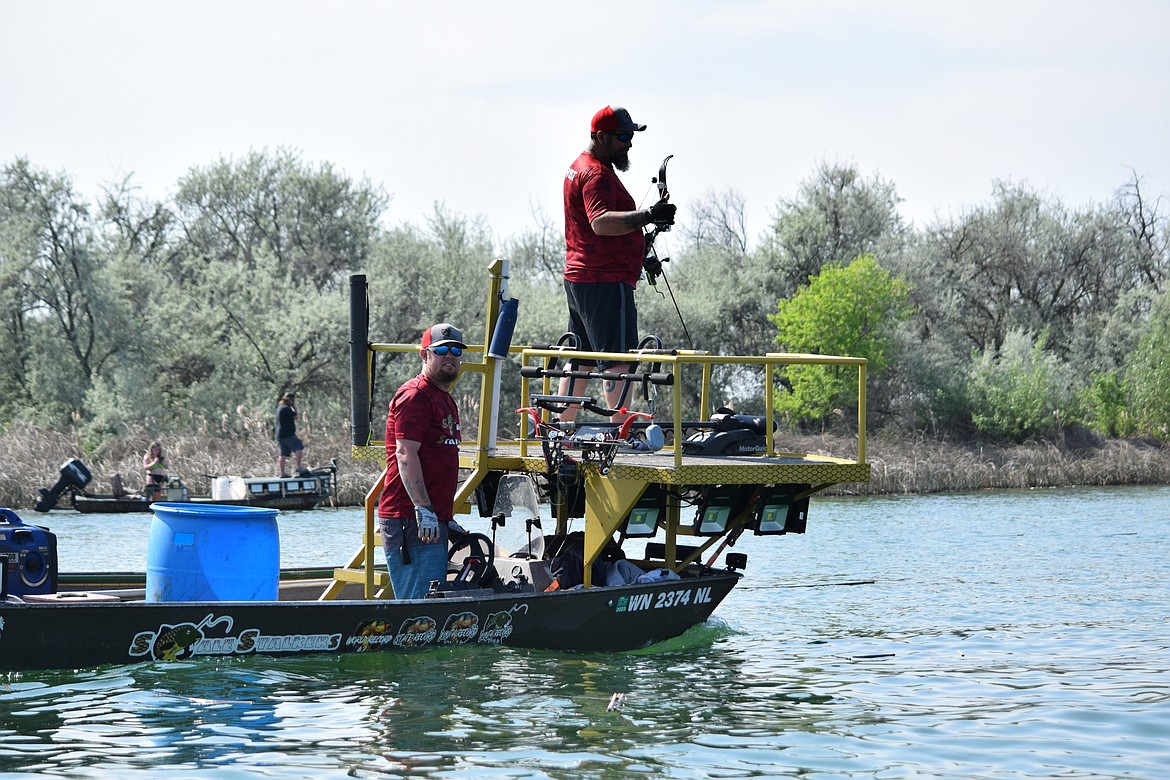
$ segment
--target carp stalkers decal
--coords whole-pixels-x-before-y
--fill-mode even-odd
[[[233,619],[229,616],[215,617],[209,614],[198,623],[161,624],[156,630],[140,632],[133,638],[128,653],[132,656],[149,656],[155,660],[180,660],[199,655],[218,656],[257,653],[288,653],[339,649],[341,642],[341,634],[310,634],[264,635],[257,629],[246,629],[232,635]]]

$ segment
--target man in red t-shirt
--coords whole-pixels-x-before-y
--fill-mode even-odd
[[[447,574],[448,523],[452,521],[454,496],[457,488],[460,434],[459,413],[450,391],[459,373],[462,352],[466,348],[460,330],[447,323],[436,324],[423,333],[421,344],[422,373],[400,386],[389,405],[386,433],[387,471],[378,511],[388,568],[396,599],[424,598],[432,580],[443,580]]]
[[[581,350],[595,352],[626,352],[637,347],[638,337],[634,290],[643,270],[644,240],[642,229],[650,224],[673,225],[676,207],[664,198],[646,210],[639,210],[615,172],[629,170],[628,154],[635,133],[647,128],[634,122],[625,108],[608,105],[597,112],[591,121],[590,144],[569,167],[564,183],[566,254],[564,280],[569,312],[568,330],[576,334]],[[623,388],[616,380],[605,380],[603,389],[607,408],[616,408]],[[561,395],[581,395],[585,381],[564,379],[559,386]],[[617,373],[629,371],[628,361],[598,361],[599,370]],[[578,408],[572,406],[561,415],[561,422],[573,422]],[[574,365],[593,365],[595,361],[574,361]],[[626,416],[619,414],[612,421],[621,422]]]

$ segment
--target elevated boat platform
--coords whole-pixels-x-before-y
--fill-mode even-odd
[[[456,513],[468,513],[476,503],[482,515],[490,507],[500,475],[518,474],[531,476],[552,504],[558,538],[567,535],[573,518],[585,518],[585,586],[591,587],[590,566],[617,535],[619,544],[631,536],[664,536],[664,560],[653,563],[678,571],[700,560],[701,554],[746,530],[765,534],[804,533],[809,496],[838,483],[868,482],[871,468],[865,459],[865,392],[867,360],[858,357],[784,353],[749,356],[721,356],[693,350],[643,349],[621,354],[580,351],[564,345],[513,347],[500,337],[501,310],[507,299],[507,263],[497,260],[490,266],[484,342],[465,349],[460,381],[480,380],[479,416],[474,438],[461,444],[460,464],[464,477],[456,496]],[[773,393],[784,365],[829,365],[856,373],[856,451],[839,457],[776,450]],[[666,444],[652,453],[629,451],[608,441],[579,443],[550,429],[556,383],[564,377],[621,379],[637,397],[628,405],[653,418]],[[762,375],[764,410],[757,423],[757,453],[729,456],[687,451],[696,429],[713,429],[712,375],[717,366],[732,366]],[[385,463],[385,443],[375,436],[372,375],[378,353],[417,354],[419,345],[369,341],[365,277],[351,277],[351,367],[353,371],[353,458]],[[379,479],[367,495],[365,541],[346,567],[336,569],[334,585],[322,596],[326,599],[350,582],[364,583],[369,599],[389,596],[388,576],[374,571],[373,551],[379,543],[375,512],[384,479]],[[632,364],[628,374],[612,375],[576,370],[572,359],[622,361]],[[512,359],[519,361],[520,397],[509,403],[500,397],[500,375]],[[519,437],[509,439],[500,436],[499,413],[526,409],[519,417]],[[698,403],[687,411],[683,389],[687,381],[698,384]],[[683,522],[683,508],[696,506],[696,522]],[[680,537],[696,536],[698,546],[680,545]]]

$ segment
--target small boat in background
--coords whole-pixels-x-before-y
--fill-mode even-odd
[[[213,504],[247,506],[284,510],[311,509],[332,498],[337,470],[335,459],[329,466],[303,470],[295,477],[249,477],[231,476],[211,477],[212,491],[211,496],[191,496],[188,487],[176,476],[163,483],[148,483],[142,494],[125,491],[119,474],[111,476],[111,493],[101,494],[87,491],[93,477],[89,469],[80,459],[71,459],[60,466],[58,481],[50,488],[40,488],[40,498],[34,508],[37,512],[47,512],[56,508],[70,508],[83,513],[114,513],[147,512],[153,502]],[[69,495],[69,507],[57,507],[65,493]]]

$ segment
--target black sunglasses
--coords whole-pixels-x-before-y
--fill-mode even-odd
[[[435,355],[444,356],[449,353],[454,356],[458,357],[462,355],[463,349],[462,347],[450,345],[441,345],[430,348]]]
[[[621,143],[629,143],[634,136],[634,132],[611,132],[610,135]]]

